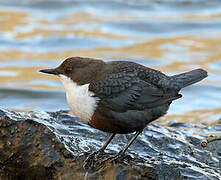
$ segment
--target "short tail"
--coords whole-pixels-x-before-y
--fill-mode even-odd
[[[206,71],[202,69],[196,69],[194,70],[193,70],[189,72],[184,73],[172,76],[171,77],[171,86],[178,90],[179,90],[185,87],[198,82],[207,77],[208,76]]]

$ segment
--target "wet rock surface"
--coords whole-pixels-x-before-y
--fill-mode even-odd
[[[80,156],[81,153],[90,152],[97,150],[101,147],[108,135],[108,134],[94,129],[84,124],[76,118],[64,111],[54,112],[36,112],[20,113],[2,109],[0,111],[0,179],[80,179],[84,179],[85,173],[82,167],[82,163],[85,157],[84,155]],[[196,124],[176,123],[172,124],[168,127],[163,127],[155,123],[151,123],[131,146],[127,152],[126,158],[116,163],[107,162],[97,169],[88,174],[88,179],[221,179],[221,141],[211,143],[204,150],[200,145],[201,140],[209,133],[216,133],[221,132],[221,126],[219,123],[213,126],[208,127],[202,124]],[[106,151],[108,153],[99,158],[109,157],[111,153],[117,153],[126,143],[131,138],[131,134],[125,135],[117,135],[108,147]]]

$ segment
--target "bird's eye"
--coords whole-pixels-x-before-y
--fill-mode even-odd
[[[66,69],[66,73],[71,73],[72,71],[72,67],[67,67]]]

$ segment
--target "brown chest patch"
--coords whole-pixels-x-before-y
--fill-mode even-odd
[[[102,131],[111,133],[115,133],[117,131],[116,127],[112,124],[112,120],[104,116],[103,113],[100,112],[99,108],[97,108],[93,115],[91,119],[91,120],[87,123],[91,126]]]
[[[91,119],[88,123],[91,126],[102,131],[111,133],[124,134],[135,132],[136,131],[141,129],[139,128],[133,128],[126,125],[128,124],[122,123],[120,125],[118,119],[115,119],[107,117],[102,112],[102,108],[100,107],[98,107],[93,115]]]

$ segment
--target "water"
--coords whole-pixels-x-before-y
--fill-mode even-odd
[[[68,56],[84,56],[103,59],[107,61],[115,59],[134,61],[160,70],[170,75],[200,67],[206,69],[209,73],[209,78],[197,84],[182,90],[183,97],[172,104],[167,116],[162,118],[157,122],[164,124],[175,122],[201,122],[214,125],[221,116],[221,24],[221,2],[217,0],[210,1],[200,0],[183,0],[177,1],[173,0],[157,1],[131,0],[127,1],[119,0],[104,1],[86,0],[82,1],[66,0],[37,0],[33,1],[23,0],[18,2],[14,0],[5,1],[0,0],[0,107],[24,111],[34,110],[39,111],[54,111],[62,109],[68,109],[63,88],[58,78],[38,73],[39,69],[58,66]]]
[[[183,97],[173,102],[167,115],[148,126],[127,151],[131,154],[138,154],[147,162],[153,157],[157,157],[161,163],[174,163],[178,165],[182,162],[187,163],[196,171],[206,173],[203,167],[210,167],[215,169],[211,174],[220,171],[220,159],[219,144],[215,146],[209,144],[207,148],[202,149],[199,142],[209,134],[220,135],[221,99],[221,0],[148,0],[108,0],[19,0],[0,0],[0,109],[4,108],[21,112],[13,113],[8,110],[3,110],[14,119],[32,119],[49,127],[74,155],[84,152],[99,150],[108,134],[92,128],[75,118],[71,118],[65,114],[55,113],[53,111],[68,110],[63,87],[56,77],[39,73],[40,69],[56,67],[66,58],[72,56],[80,56],[100,58],[106,61],[115,60],[130,60],[162,71],[170,75],[198,68],[202,68],[208,71],[209,77],[199,83],[181,90]],[[110,152],[118,152],[132,135],[127,135],[118,135],[107,149]],[[189,144],[194,145],[193,150],[197,157],[189,156]],[[191,170],[187,177],[194,175]],[[164,158],[160,158],[159,154],[163,154]]]

